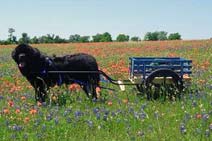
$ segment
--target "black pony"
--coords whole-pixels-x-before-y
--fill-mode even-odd
[[[100,77],[98,73],[65,73],[67,74],[61,73],[48,73],[48,71],[98,71],[98,66],[96,60],[93,56],[87,54],[81,53],[59,57],[51,57],[47,56],[42,53],[36,48],[34,48],[26,44],[21,44],[16,47],[12,53],[12,57],[18,65],[18,67],[23,76],[25,76],[34,88],[35,90],[35,97],[36,101],[44,102],[46,98],[47,94],[47,90],[51,87],[56,85],[67,84],[78,83],[88,96],[89,98],[92,94],[92,98],[97,98],[96,87],[100,87],[99,86]]]

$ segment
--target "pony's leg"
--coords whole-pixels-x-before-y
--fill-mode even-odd
[[[88,98],[91,98],[92,93],[91,92],[91,87],[89,83],[88,84],[84,84],[82,87],[82,88],[86,94]]]
[[[47,86],[45,82],[42,78],[38,77],[37,76],[37,80],[36,80],[34,85],[35,91],[35,100],[41,102],[45,102],[45,101],[47,94]]]

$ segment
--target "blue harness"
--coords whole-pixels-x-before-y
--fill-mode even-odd
[[[52,61],[52,60],[47,57],[46,60],[47,64],[47,68],[49,66],[53,66],[53,67],[57,72],[57,69]],[[61,74],[59,72],[58,76],[59,74],[59,77],[57,81],[57,85],[60,86],[63,82]],[[47,73],[46,68],[44,68],[41,72],[42,75],[47,75],[48,71]]]

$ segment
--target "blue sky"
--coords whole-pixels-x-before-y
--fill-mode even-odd
[[[86,35],[94,35],[97,33],[110,32],[114,39],[120,32],[132,36],[138,36],[142,38],[146,32],[160,31],[163,30],[170,33],[177,32],[181,34],[183,39],[206,39],[212,37],[212,0],[4,0],[0,0],[0,39],[6,39],[8,36],[8,28],[12,27],[17,31],[13,34],[20,37],[22,32],[26,32],[30,37],[37,36],[46,35],[47,33],[60,35],[62,37],[67,38],[71,35],[75,34]]]

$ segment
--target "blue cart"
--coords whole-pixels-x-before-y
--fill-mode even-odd
[[[191,70],[192,66],[192,61],[187,59],[176,57],[130,57],[129,60],[130,60],[129,67],[130,70],[129,75],[129,80],[134,84],[135,84],[138,90],[143,93],[145,92],[147,94],[147,98],[150,99],[157,99],[160,95],[164,95],[164,93],[167,93],[172,96],[175,95],[179,95],[182,91],[184,82],[190,82],[191,78],[190,76],[192,72]]]

